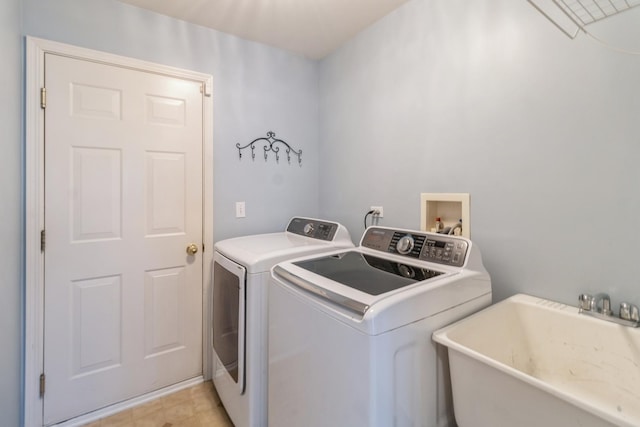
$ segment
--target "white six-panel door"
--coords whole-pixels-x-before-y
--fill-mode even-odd
[[[45,220],[46,238],[44,286],[44,371],[46,375],[46,393],[44,397],[44,423],[48,425],[194,377],[202,375],[202,185],[203,104],[200,84],[193,81],[51,54],[45,54],[47,103],[45,114]],[[200,251],[190,256],[185,249],[193,243]]]

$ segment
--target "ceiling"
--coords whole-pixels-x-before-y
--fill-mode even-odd
[[[313,59],[321,59],[360,31],[406,2],[408,0],[119,0],[126,3],[196,24],[208,27],[244,38],[288,50]]]

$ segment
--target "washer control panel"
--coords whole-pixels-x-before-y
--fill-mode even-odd
[[[296,234],[325,241],[332,241],[334,238],[338,228],[338,224],[306,218],[293,218],[289,223],[286,231]]]
[[[419,258],[431,262],[436,262],[454,266],[463,266],[468,246],[468,242],[460,239],[444,237],[437,237],[431,238],[430,236],[425,240],[425,244]]]
[[[374,227],[370,227],[362,238],[361,245],[368,248],[418,259],[425,261],[459,267],[464,265],[469,245],[467,240],[456,236],[442,235],[435,233],[427,233],[411,232]]]

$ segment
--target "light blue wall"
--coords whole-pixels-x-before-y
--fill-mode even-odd
[[[281,229],[289,216],[301,214],[333,218],[345,223],[355,239],[362,233],[362,217],[371,203],[385,207],[384,225],[419,228],[419,193],[424,192],[470,192],[474,241],[479,245],[493,280],[497,300],[520,291],[573,303],[579,291],[609,290],[612,294],[640,303],[635,224],[640,205],[638,160],[640,156],[640,83],[635,81],[640,59],[605,50],[584,36],[570,42],[524,1],[498,0],[413,0],[362,33],[318,65],[295,55],[134,8],[112,0],[5,0],[0,3],[0,48],[3,54],[0,94],[0,123],[2,128],[0,258],[3,283],[0,298],[0,411],[3,426],[18,425],[20,340],[21,236],[21,33],[203,72],[214,75],[215,239]],[[303,166],[237,159],[236,142],[247,142],[271,129],[304,151]],[[630,33],[640,15],[633,11],[617,19],[616,27]],[[234,201],[247,201],[247,219],[234,219]],[[22,30],[19,5],[23,5]]]
[[[2,65],[0,69],[0,145],[2,152],[0,159],[0,266],[1,281],[0,288],[0,380],[0,425],[15,426],[19,424],[20,410],[20,372],[21,342],[20,338],[22,313],[21,306],[22,224],[21,174],[22,168],[21,145],[21,77],[22,69],[20,0],[3,0],[0,4],[0,51],[2,55]]]
[[[370,205],[383,205],[385,217],[380,224],[418,229],[420,192],[468,192],[471,196],[472,239],[478,244],[493,280],[495,300],[521,291],[573,304],[581,291],[609,290],[616,302],[623,298],[640,303],[640,271],[637,224],[640,211],[640,79],[640,57],[611,52],[582,34],[572,42],[523,0],[411,0],[321,62],[320,87],[321,216],[331,217],[346,224],[353,236],[363,233],[362,217]],[[593,27],[611,29],[602,36],[616,42],[637,41],[640,15],[636,9]],[[616,41],[614,33],[625,35]]]
[[[312,191],[318,179],[318,154],[317,63],[283,51],[153,13],[112,0],[24,0],[24,34],[211,74],[214,79],[214,236],[216,240],[238,235],[281,230],[292,215],[317,215],[318,195]],[[240,162],[235,146],[237,142],[244,144],[258,137],[265,136],[267,131],[273,131],[280,137],[303,151],[303,165],[287,164],[286,160],[276,164],[273,155],[267,163],[259,156],[254,163],[245,156]],[[246,201],[247,219],[235,219],[235,201]]]

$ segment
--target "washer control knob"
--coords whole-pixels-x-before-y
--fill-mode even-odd
[[[304,227],[303,231],[305,235],[310,235],[314,232],[315,228],[313,224],[311,223],[307,223]]]
[[[408,234],[398,240],[397,244],[396,245],[397,252],[403,255],[408,254],[414,247],[414,240],[412,236]]]

